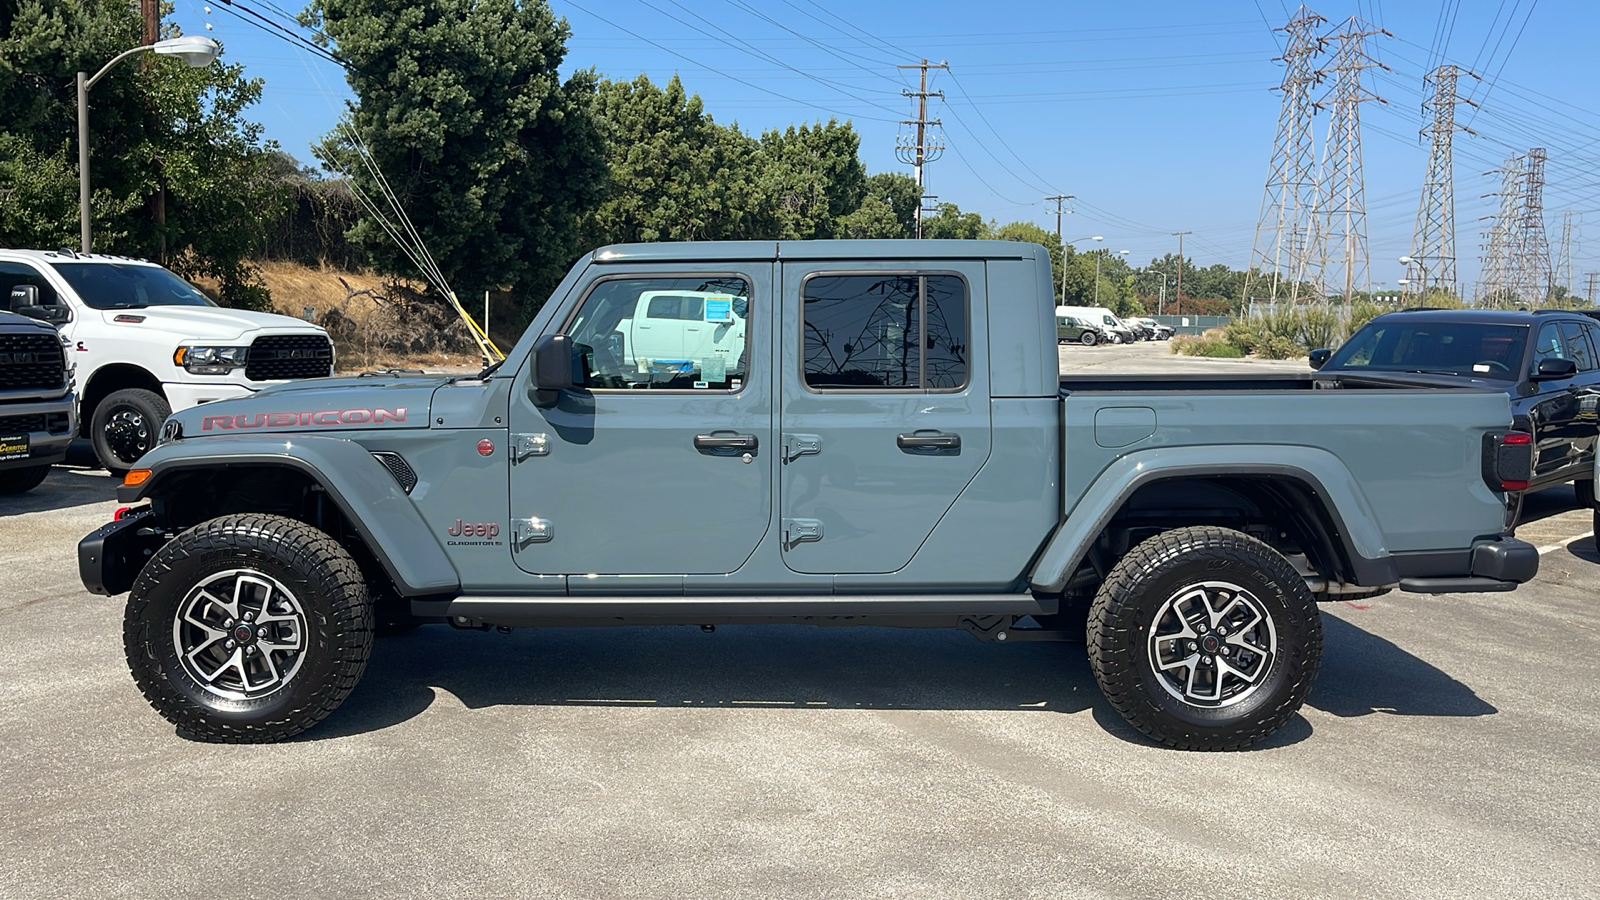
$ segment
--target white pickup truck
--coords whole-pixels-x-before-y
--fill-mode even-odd
[[[76,372],[81,433],[91,440],[100,462],[113,472],[123,472],[156,444],[161,425],[171,412],[218,400],[242,397],[286,380],[329,376],[334,364],[333,345],[324,329],[288,316],[218,307],[188,282],[152,262],[100,254],[0,249],[0,297],[9,298],[10,311],[53,323],[60,329]]]

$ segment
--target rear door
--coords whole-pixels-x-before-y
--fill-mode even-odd
[[[987,347],[987,329],[978,312],[986,308],[982,262],[941,263],[937,270],[894,264],[832,263],[808,260],[783,264],[780,391],[781,469],[779,493],[784,561],[793,572],[823,574],[887,573],[905,566],[991,453],[987,367],[975,361],[973,349]]]

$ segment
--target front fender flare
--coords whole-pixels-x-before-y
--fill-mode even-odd
[[[389,575],[400,595],[409,596],[459,592],[461,578],[416,508],[390,474],[364,447],[350,440],[328,436],[259,436],[208,438],[164,444],[142,457],[137,465],[153,472],[140,486],[118,488],[118,501],[129,504],[152,496],[178,472],[234,466],[280,466],[300,471],[321,485]]]
[[[1310,487],[1325,504],[1339,541],[1359,573],[1359,584],[1388,584],[1398,580],[1393,574],[1394,565],[1371,506],[1343,462],[1325,449],[1288,445],[1230,445],[1224,448],[1209,446],[1155,448],[1123,455],[1105,468],[1074,505],[1040,554],[1029,578],[1033,591],[1061,593],[1094,542],[1122,506],[1141,487],[1157,481],[1182,478],[1255,475],[1300,481]]]

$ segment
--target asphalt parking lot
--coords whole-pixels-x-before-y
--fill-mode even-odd
[[[1513,594],[1386,597],[1324,606],[1327,643],[1321,677],[1302,715],[1265,745],[1243,754],[1192,754],[1149,746],[1101,699],[1079,645],[981,643],[961,633],[789,626],[518,631],[508,635],[429,628],[379,642],[364,680],[341,709],[302,739],[276,746],[215,746],[183,740],[143,702],[122,661],[120,600],[87,595],[76,578],[75,543],[114,510],[113,481],[97,470],[59,467],[36,492],[0,501],[0,737],[6,782],[0,803],[0,897],[957,897],[1600,897],[1600,860],[1594,830],[1600,802],[1600,565],[1587,514],[1566,487],[1530,497],[1521,536],[1546,549],[1539,579]],[[1063,369],[1188,371],[1261,365],[1175,358],[1143,346],[1062,349]]]

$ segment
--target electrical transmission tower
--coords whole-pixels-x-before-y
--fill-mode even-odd
[[[1552,284],[1550,248],[1544,222],[1542,195],[1545,179],[1546,151],[1542,148],[1531,148],[1526,157],[1526,166],[1521,185],[1522,193],[1516,229],[1517,242],[1512,249],[1512,288],[1523,305],[1535,306],[1547,300]]]
[[[1562,231],[1554,274],[1569,295],[1574,293],[1574,283],[1572,277],[1571,246],[1572,238],[1572,212],[1568,210],[1563,213]]]
[[[1457,295],[1454,214],[1452,143],[1454,131],[1476,134],[1471,129],[1454,123],[1455,105],[1462,103],[1475,104],[1457,94],[1457,80],[1464,71],[1453,65],[1442,65],[1424,78],[1425,84],[1431,83],[1434,89],[1432,99],[1424,101],[1423,110],[1432,110],[1432,123],[1421,131],[1430,137],[1430,151],[1408,264],[1408,278],[1412,264],[1417,267],[1420,276],[1407,285],[1408,291],[1414,283],[1423,296],[1431,288]],[[1474,73],[1465,72],[1469,77],[1478,78]]]
[[[1523,156],[1512,154],[1500,168],[1486,174],[1499,174],[1501,179],[1500,190],[1483,196],[1497,196],[1499,201],[1497,213],[1486,218],[1492,223],[1484,235],[1483,251],[1480,281],[1480,300],[1486,305],[1497,307],[1514,305],[1515,297],[1512,272],[1513,264],[1513,249],[1521,243],[1517,228],[1519,222],[1518,211],[1522,196],[1522,181],[1526,171]]]
[[[1280,116],[1245,284],[1243,301],[1252,306],[1258,298],[1275,304],[1281,299],[1298,302],[1310,268],[1309,253],[1313,213],[1316,205],[1315,147],[1313,142],[1311,89],[1321,80],[1315,64],[1325,41],[1315,33],[1326,20],[1302,4],[1288,24],[1281,29],[1288,38],[1281,60],[1286,68],[1279,89],[1281,93]]]
[[[1389,68],[1367,54],[1366,38],[1376,35],[1393,36],[1353,17],[1330,39],[1337,44],[1333,66],[1321,74],[1334,76],[1333,90],[1314,108],[1331,110],[1321,164],[1317,214],[1313,234],[1319,296],[1325,296],[1332,275],[1342,287],[1341,294],[1348,305],[1357,291],[1370,292],[1359,104],[1372,100],[1388,102],[1362,88],[1361,72],[1370,68]]]
[[[915,91],[903,90],[902,94],[916,101],[916,119],[902,120],[900,124],[915,127],[914,137],[903,132],[897,136],[896,156],[901,162],[913,166],[920,199],[924,186],[924,166],[942,156],[945,145],[942,139],[929,128],[943,127],[940,120],[927,118],[927,101],[929,97],[945,98],[942,91],[929,92],[927,88],[927,74],[930,69],[948,70],[948,63],[930,64],[925,57],[919,64],[901,65],[896,68],[920,70],[919,88]],[[920,239],[922,235],[923,206],[919,199],[916,215],[916,237]]]

